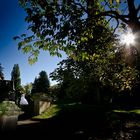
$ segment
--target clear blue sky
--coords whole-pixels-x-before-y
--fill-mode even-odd
[[[26,33],[27,25],[27,24],[24,20],[25,16],[25,12],[24,11],[18,4],[18,0],[0,0],[0,62],[4,68],[4,73],[5,79],[10,80],[11,78],[11,72],[13,68],[14,64],[19,64],[21,75],[22,84],[33,82],[36,76],[38,76],[38,75],[41,70],[45,70],[49,77],[50,72],[51,72],[57,67],[57,63],[63,58],[54,57],[50,57],[50,56],[48,52],[42,52],[39,57],[38,62],[33,65],[30,65],[28,62],[28,55],[24,55],[21,51],[18,51],[17,42],[13,40],[13,37],[17,35],[22,35],[20,34]],[[51,85],[55,83],[51,81]]]

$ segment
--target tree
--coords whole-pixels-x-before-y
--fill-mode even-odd
[[[77,0],[79,1],[71,0],[66,0],[58,1],[60,0],[48,1],[44,0],[40,1],[34,0],[29,1],[27,0],[18,0],[27,13],[27,17],[24,19],[29,23],[29,28],[33,33],[33,35],[27,37],[24,33],[21,37],[18,36],[14,39],[24,38],[19,44],[19,48],[22,48],[25,53],[31,52],[31,56],[29,58],[32,62],[36,62],[39,51],[41,49],[50,51],[50,55],[56,55],[60,56],[59,50],[63,50],[70,54],[73,49],[77,49],[77,43],[87,39],[93,41],[93,35],[91,30],[93,26],[98,25],[102,31],[102,27],[107,25],[112,19],[116,21],[113,26],[114,30],[118,28],[121,24],[124,28],[127,24],[131,28],[134,33],[139,33],[140,28],[140,24],[139,20],[140,16],[139,11],[140,13],[140,5],[136,6],[136,0],[108,0],[110,1],[102,0],[91,0],[93,1],[85,0]],[[108,22],[104,22],[105,17]],[[32,60],[32,56],[36,56],[33,58]],[[33,45],[29,44],[32,42]],[[139,41],[139,39],[136,40]],[[115,25],[116,22],[116,27]]]
[[[74,98],[72,96],[72,92],[75,91],[74,89],[70,90],[69,88],[71,87],[72,83],[72,82],[76,80],[76,77],[78,77],[80,72],[80,70],[79,68],[79,72],[77,72],[76,61],[72,60],[74,59],[68,58],[66,60],[62,60],[58,65],[59,67],[55,69],[51,74],[50,72],[50,78],[52,78],[52,80],[56,80],[59,84],[58,83],[59,91],[57,94],[57,98],[60,99],[69,99],[67,98],[71,99],[70,98],[74,100]]]
[[[129,61],[129,65],[134,67],[136,66],[140,71],[140,64],[139,66],[140,58],[140,22],[140,3],[136,0],[112,0],[108,1],[102,1],[102,10],[98,13],[92,16],[92,18],[104,17],[108,17],[109,21],[114,20],[117,22],[115,22],[113,21],[114,24],[116,23],[113,28],[114,28],[114,32],[119,28],[123,29],[123,34],[125,31],[125,33],[129,32],[128,29],[130,28],[132,32],[135,37],[135,44],[131,44],[130,49],[126,48],[127,53],[129,53],[126,58],[127,63],[128,63],[127,59],[131,60]]]
[[[5,93],[7,89],[5,87],[5,83],[3,81],[4,79],[3,68],[0,62],[0,101],[2,101],[7,97],[7,93]]]
[[[32,94],[31,93],[32,87],[32,83],[29,83],[23,86],[24,90],[24,92],[28,95]]]
[[[45,71],[41,71],[39,74],[39,77],[37,78],[35,78],[32,89],[32,93],[49,93],[49,91],[50,83],[46,72]]]
[[[54,85],[50,86],[50,97],[51,97],[53,101],[57,101],[60,94],[60,88],[61,88],[59,84]]]
[[[19,65],[18,64],[14,64],[13,69],[11,73],[11,81],[13,81],[15,90],[17,91],[21,86],[21,82],[20,73]]]
[[[108,33],[108,30],[105,31],[105,28],[108,28],[108,22],[106,22],[105,18],[98,18],[98,20],[92,19],[91,20],[91,15],[96,11],[90,8],[93,6],[98,12],[100,8],[100,6],[98,2],[92,3],[88,1],[82,1],[84,0],[77,1],[69,0],[71,1],[66,0],[62,1],[29,1],[23,0],[25,1],[20,1],[22,5],[27,13],[27,16],[25,20],[29,23],[30,23],[29,28],[33,33],[33,35],[29,36],[27,36],[24,34],[20,36],[14,37],[14,39],[18,39],[20,38],[24,39],[17,45],[19,45],[19,49],[21,49],[26,53],[31,52],[31,55],[29,57],[29,61],[34,63],[37,59],[38,54],[40,49],[47,50],[49,51],[51,55],[54,55],[61,56],[60,50],[64,51],[69,55],[76,57],[76,56],[77,55],[73,56],[73,50],[81,49],[81,54],[85,56],[86,55],[84,52],[84,48],[79,48],[84,45],[78,45],[80,46],[78,48],[77,45],[82,43],[85,42],[84,44],[87,48],[94,48],[93,44],[102,42],[102,44],[108,40],[110,40],[111,36],[110,35],[107,39],[106,37]],[[105,38],[105,39],[99,35],[103,32],[104,32],[106,33]]]
[[[70,58],[68,58],[65,60],[61,61],[58,65],[59,67],[54,70],[50,75],[51,78],[59,83],[60,88],[60,92],[61,93],[57,94],[60,99],[64,98],[67,99],[77,100],[86,102],[95,103],[108,102],[117,97],[122,95],[123,93],[127,93],[127,96],[135,94],[134,93],[134,91],[137,86],[138,88],[139,78],[138,79],[139,71],[134,68],[132,68],[128,65],[126,65],[124,60],[120,54],[121,50],[116,51],[112,48],[107,48],[109,49],[104,52],[104,50],[98,50],[100,53],[97,52],[96,57],[94,57],[94,61],[92,60],[82,61],[76,61]]]
[[[38,92],[37,87],[39,87],[38,83],[38,79],[36,77],[33,84],[32,83],[32,88],[31,93],[35,93]]]
[[[126,24],[131,28],[134,33],[137,32],[139,32],[140,28],[140,20],[139,22],[140,14],[139,16],[140,8],[140,4],[136,3],[136,0],[125,0],[121,1],[119,0],[118,4],[117,2],[116,4],[114,0],[113,3],[105,2],[105,5],[108,5],[109,9],[104,12],[100,13],[99,16],[110,16],[108,17],[113,18],[117,21],[117,22],[119,26],[119,21],[120,21]],[[116,9],[119,8],[118,10]]]
[[[0,64],[0,80],[4,80],[3,67],[1,66],[1,62]]]
[[[21,95],[21,92],[23,89],[21,85],[20,71],[19,65],[18,64],[14,64],[11,74],[11,81],[13,81],[15,92],[15,99],[17,104],[19,100]]]

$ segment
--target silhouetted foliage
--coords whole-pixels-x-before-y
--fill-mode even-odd
[[[13,82],[8,80],[0,80],[0,101],[7,100],[14,100],[13,86]]]
[[[11,81],[13,81],[15,93],[15,98],[16,102],[18,102],[20,98],[21,94],[22,87],[21,86],[20,70],[19,65],[18,64],[14,64],[11,74]]]
[[[31,93],[32,87],[32,83],[29,83],[23,86],[24,92],[27,94],[25,95],[30,95]]]
[[[50,90],[49,88],[51,99],[52,97],[52,101],[57,101],[59,97],[60,93],[60,88],[61,88],[60,84],[58,84],[50,86]]]
[[[19,65],[18,64],[14,64],[13,69],[11,73],[11,81],[15,82],[14,83],[14,87],[16,91],[20,88],[21,84],[20,72]]]
[[[3,69],[5,69],[1,66],[1,62],[0,64],[0,80],[4,80],[4,78]]]
[[[50,83],[46,72],[45,71],[41,71],[39,74],[39,77],[35,78],[32,88],[32,93],[49,93],[49,91]]]
[[[84,40],[88,40],[88,43],[94,41],[98,42],[96,37],[103,42],[105,41],[98,37],[104,28],[109,22],[112,27],[113,31],[112,33],[114,34],[116,29],[120,28],[120,27],[126,30],[126,27],[129,26],[135,34],[139,33],[140,27],[139,18],[140,6],[136,7],[136,0],[111,0],[107,1],[101,0],[91,0],[93,1],[85,0],[77,0],[79,1],[69,0],[60,1],[58,0],[48,1],[44,0],[40,1],[33,0],[27,1],[29,0],[19,0],[21,5],[27,13],[27,17],[25,19],[29,24],[29,28],[33,33],[30,37],[25,34],[16,37],[13,39],[23,39],[19,44],[19,49],[21,49],[26,53],[31,52],[31,56],[29,58],[30,62],[34,63],[37,59],[38,54],[40,49],[47,50],[49,51],[51,55],[56,55],[61,56],[59,50],[63,50],[69,55],[75,50],[77,49],[77,44],[84,41]],[[95,25],[97,29],[97,24],[100,31],[94,29],[94,36],[92,30]],[[85,53],[80,52],[81,55],[85,56]],[[112,20],[114,22],[113,27],[111,24]],[[104,19],[108,20],[106,23]],[[137,37],[137,43],[139,40]],[[91,47],[93,45],[87,45]],[[134,47],[137,49],[140,47]],[[88,58],[88,54],[86,57]],[[107,41],[110,39],[106,40]]]
[[[94,61],[90,60],[86,61],[76,61],[70,58],[68,58],[65,60],[61,61],[58,65],[59,67],[54,70],[55,71],[50,74],[50,78],[52,78],[52,80],[56,80],[59,84],[60,88],[59,93],[57,95],[59,99],[70,99],[78,101],[81,101],[89,103],[108,103],[117,98],[125,93],[127,93],[128,96],[134,94],[134,90],[135,90],[139,83],[139,71],[134,68],[129,67],[129,65],[126,65],[124,59],[118,56],[122,53],[120,49],[116,54],[115,49],[116,48],[111,48],[106,50],[106,52],[102,53],[104,50],[100,49],[100,53],[97,53],[98,55]]]

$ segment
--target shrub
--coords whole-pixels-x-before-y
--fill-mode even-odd
[[[18,115],[21,109],[14,103],[16,102],[10,101],[4,101],[0,103],[0,115],[9,115],[7,116],[14,115]]]

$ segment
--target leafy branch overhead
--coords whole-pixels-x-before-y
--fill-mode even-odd
[[[134,32],[140,29],[140,25],[139,21],[140,17],[139,10],[140,12],[140,4],[137,8],[134,0],[95,0],[90,1],[88,0],[51,0],[53,1],[47,0],[29,0],[31,1],[25,0],[19,0],[20,5],[24,8],[27,14],[25,20],[29,23],[28,30],[32,30],[32,35],[26,35],[24,34],[20,36],[14,37],[14,39],[19,39],[20,41],[18,45],[20,50],[21,48],[24,53],[31,53],[29,60],[34,60],[30,62],[34,62],[37,61],[37,58],[41,49],[45,51],[49,51],[51,55],[61,57],[61,51],[65,51],[67,55],[73,56],[73,52],[79,48],[78,45],[82,51],[81,44],[86,45],[91,47],[89,48],[94,48],[94,44],[103,43],[108,41],[112,35],[109,36],[108,39],[104,39],[100,36],[98,32],[102,33],[105,28],[112,26],[112,34],[114,34],[115,30],[121,25],[127,24]],[[115,19],[114,26],[111,25],[111,21]],[[95,27],[98,28],[96,32]],[[96,41],[98,37],[98,42]]]

